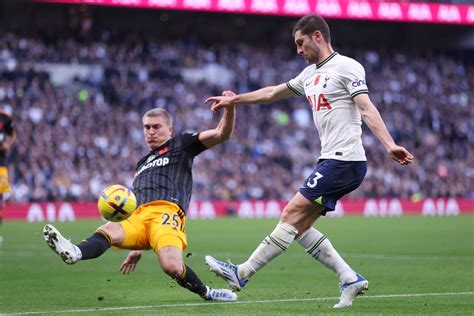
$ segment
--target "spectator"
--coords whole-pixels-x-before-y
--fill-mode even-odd
[[[196,107],[196,103],[224,89],[247,91],[286,80],[305,65],[283,46],[257,47],[244,43],[208,46],[181,42],[163,42],[132,38],[115,41],[112,36],[99,42],[64,38],[53,43],[37,38],[23,38],[16,34],[0,34],[0,106],[13,108],[17,129],[22,131],[11,153],[10,171],[15,189],[12,196],[14,202],[54,200],[95,200],[102,188],[113,183],[130,184],[134,175],[135,162],[146,150],[139,140],[142,136],[140,115],[154,106],[165,106],[178,123],[174,129],[181,132],[184,126],[200,131],[203,126],[212,126],[212,115],[206,106]],[[369,161],[369,170],[363,185],[349,196],[356,198],[382,196],[396,196],[408,198],[413,195],[474,198],[474,156],[474,66],[443,53],[426,56],[404,52],[381,51],[354,50],[339,50],[344,54],[360,60],[371,75],[367,78],[371,95],[396,141],[411,149],[419,160],[414,168],[401,168],[383,158],[383,149],[368,132],[363,139]],[[317,152],[319,145],[312,135],[310,107],[302,100],[295,98],[284,101],[277,107],[260,107],[242,108],[244,120],[238,120],[233,139],[214,151],[203,153],[196,161],[194,167],[196,182],[195,199],[250,199],[291,198],[285,194],[297,189],[302,180],[295,176],[312,171],[316,157],[306,156],[304,152]],[[88,78],[76,78],[65,85],[43,70],[46,63],[94,67],[99,75]],[[219,82],[205,80],[216,70],[227,74],[223,88]],[[279,72],[271,71],[276,60],[280,63]],[[230,157],[225,160],[215,160],[217,156]]]

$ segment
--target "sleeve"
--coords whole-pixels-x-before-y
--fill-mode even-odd
[[[301,96],[305,94],[304,91],[304,75],[305,71],[303,70],[298,76],[292,79],[286,83],[287,87],[296,95]]]
[[[202,152],[207,149],[204,145],[199,139],[199,133],[184,133],[179,136],[181,142],[184,149],[189,155],[193,157],[196,156]]]
[[[1,111],[0,114],[0,120],[2,123],[3,132],[10,136],[13,134],[14,130],[14,123],[10,115]]]
[[[365,69],[361,64],[354,60],[350,60],[350,61],[341,65],[340,74],[342,76],[342,80],[343,84],[349,92],[352,98],[358,95],[363,93],[367,94],[369,93],[365,78]]]
[[[11,136],[13,134],[15,126],[14,127],[14,122],[10,119],[9,119],[6,124],[5,128],[7,135]]]

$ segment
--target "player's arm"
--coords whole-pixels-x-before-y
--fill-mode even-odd
[[[231,105],[224,108],[223,114],[219,123],[216,128],[200,132],[198,138],[203,144],[206,148],[210,148],[216,145],[226,141],[230,138],[234,130],[235,124],[235,106]],[[236,94],[229,91],[224,91],[224,97],[230,97]]]
[[[10,133],[11,134],[7,134],[5,140],[1,143],[0,144],[0,151],[4,151],[5,152],[9,151],[15,141],[17,136],[16,133],[15,129],[12,129]]]
[[[234,105],[247,104],[267,104],[291,96],[296,95],[288,87],[286,83],[278,85],[265,87],[251,92],[230,96],[212,96],[205,100],[205,104],[206,103],[212,102],[211,109],[212,111],[216,111],[222,108]]]
[[[379,112],[366,93],[355,95],[353,99],[361,114],[363,120],[383,145],[388,153],[394,160],[403,165],[407,165],[413,161],[413,155],[403,147],[397,145],[389,133],[383,120]]]
[[[134,271],[143,254],[143,251],[139,250],[130,251],[126,258],[121,265],[120,270],[123,274],[129,274],[129,273]]]

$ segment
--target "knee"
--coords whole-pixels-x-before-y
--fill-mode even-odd
[[[98,230],[99,230],[106,233],[110,238],[112,242],[112,245],[120,245],[123,241],[125,237],[125,234],[122,227],[119,223],[113,222],[107,222],[107,223],[99,227]]]
[[[177,278],[181,276],[184,270],[183,271],[183,266],[181,262],[174,260],[161,260],[160,263],[162,270],[168,275],[173,278]]]
[[[294,206],[289,206],[285,207],[282,213],[280,220],[281,223],[285,223],[291,225],[297,229],[298,233],[297,237],[298,237],[307,230],[313,225],[315,220],[315,216],[298,208]]]
[[[298,224],[299,220],[300,217],[298,208],[292,205],[286,205],[283,210],[280,219],[281,222],[289,224],[293,226]]]

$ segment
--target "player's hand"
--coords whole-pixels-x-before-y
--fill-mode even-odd
[[[407,165],[413,162],[413,160],[414,156],[403,147],[397,145],[393,145],[388,151],[388,152],[392,158],[400,164],[403,165]]]
[[[232,97],[236,94],[230,91],[224,91],[222,96],[213,96],[208,98],[203,102],[206,103],[210,103],[211,101],[211,112],[215,112],[225,107],[229,107],[234,105],[231,102]]]
[[[223,91],[222,95],[225,97],[232,97],[236,95],[233,91],[225,90],[227,91]],[[235,107],[235,105],[233,104],[228,105],[230,106],[226,106],[226,109],[231,109]]]
[[[134,271],[138,263],[142,256],[143,251],[131,251],[123,262],[120,268],[120,272],[124,274],[129,274],[129,273]]]
[[[10,142],[4,141],[6,142],[1,142],[0,145],[0,152],[5,153],[9,151],[11,147],[12,144]]]

